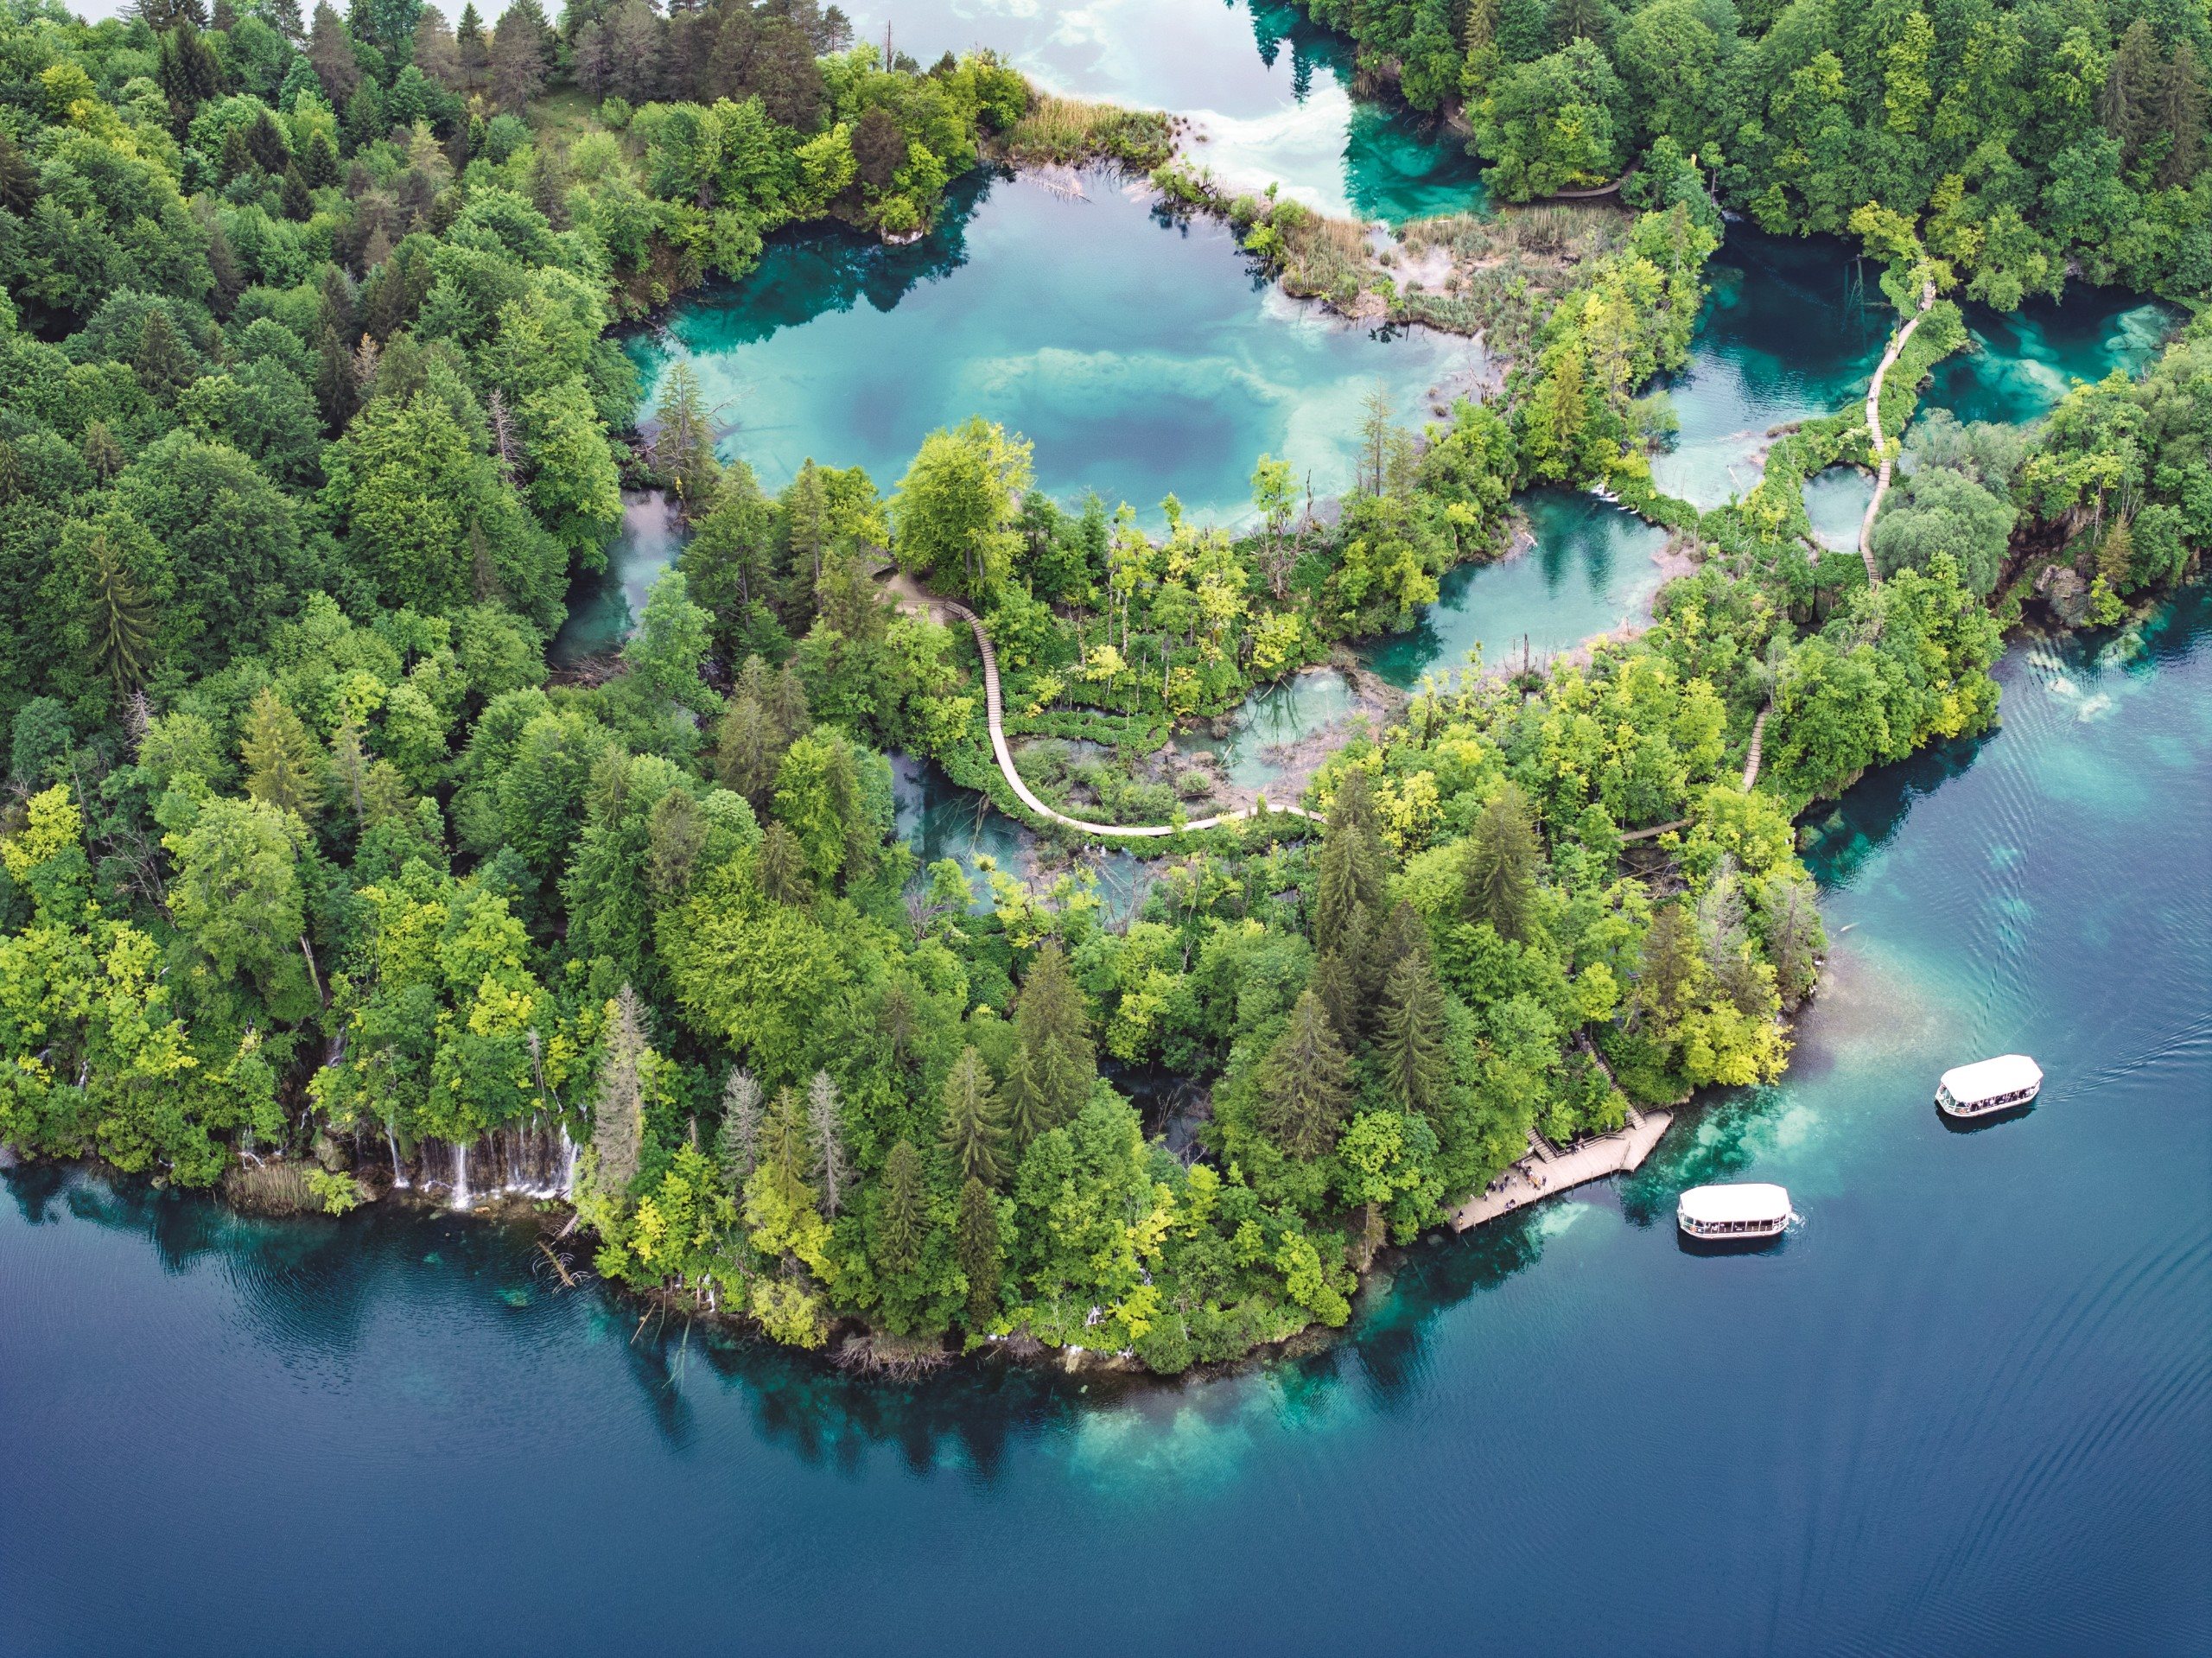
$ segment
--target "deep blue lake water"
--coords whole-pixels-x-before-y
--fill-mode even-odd
[[[1834,959],[1784,1085],[1713,1102],[1676,1129],[1646,1170],[1461,1239],[1421,1245],[1330,1353],[1228,1380],[1117,1398],[1019,1374],[973,1370],[909,1388],[860,1386],[753,1345],[722,1350],[587,1293],[548,1293],[520,1237],[443,1217],[273,1226],[38,1169],[10,1171],[0,1210],[0,1651],[20,1654],[713,1650],[760,1652],[2196,1653],[2212,1641],[2212,607],[2200,589],[2148,627],[2094,650],[2025,646],[2006,658],[2003,729],[1868,779],[1815,829]],[[1784,1180],[1807,1221],[1775,1254],[1717,1260],[1685,1255],[1670,1226],[1675,1192],[1716,1174]],[[1966,1134],[1946,1130],[1929,1098],[1944,1065],[2012,1047],[2035,1052],[2050,1079],[2032,1112]]]

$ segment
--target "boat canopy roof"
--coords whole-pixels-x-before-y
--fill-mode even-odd
[[[2011,1053],[1949,1070],[1942,1075],[1941,1084],[1954,1100],[1965,1104],[2038,1087],[2044,1076],[2035,1061],[2026,1055]]]
[[[1791,1211],[1789,1194],[1784,1187],[1774,1184],[1746,1183],[1699,1186],[1684,1191],[1679,1200],[1679,1214],[1693,1222],[1704,1224],[1787,1220]]]

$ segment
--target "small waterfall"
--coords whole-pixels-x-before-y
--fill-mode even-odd
[[[388,1121],[385,1125],[387,1140],[391,1159],[394,1190],[408,1189],[410,1183],[403,1170],[399,1152],[391,1126]]]
[[[578,1152],[578,1147],[569,1134],[563,1121],[558,1128],[562,1159],[561,1171],[556,1195],[565,1197],[573,1195]]]
[[[455,1158],[455,1177],[453,1188],[452,1207],[458,1210],[467,1210],[471,1205],[467,1176],[467,1149],[466,1145],[456,1144],[454,1147]]]

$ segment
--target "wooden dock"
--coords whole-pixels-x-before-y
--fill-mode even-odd
[[[1459,1232],[1601,1178],[1636,1169],[1649,1155],[1671,1124],[1672,1114],[1666,1110],[1637,1111],[1631,1108],[1629,1123],[1618,1132],[1580,1141],[1566,1151],[1556,1150],[1532,1134],[1529,1155],[1509,1167],[1487,1190],[1477,1194],[1452,1217],[1452,1228]]]

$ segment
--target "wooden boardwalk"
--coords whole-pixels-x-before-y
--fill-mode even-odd
[[[1919,311],[1906,322],[1889,345],[1873,376],[1866,404],[1873,451],[1878,462],[1876,487],[1863,519],[1858,543],[1871,586],[1879,587],[1881,581],[1871,547],[1872,530],[1892,477],[1893,461],[1886,451],[1878,405],[1886,375],[1937,296],[1933,279],[1924,283]]]
[[[963,621],[970,627],[981,654],[984,670],[988,731],[998,766],[1020,803],[1039,816],[1087,834],[1118,838],[1159,838],[1190,831],[1198,831],[1276,811],[1320,823],[1323,816],[1295,805],[1270,806],[1264,799],[1246,809],[1192,820],[1180,825],[1149,826],[1107,825],[1074,818],[1047,804],[1034,794],[1016,770],[1003,727],[1002,697],[994,646],[981,619],[963,604],[917,590],[900,601],[902,608],[943,612]]]
[[[1459,1232],[1599,1178],[1636,1169],[1649,1156],[1672,1122],[1671,1111],[1638,1112],[1631,1106],[1629,1123],[1621,1130],[1581,1141],[1564,1151],[1556,1151],[1532,1134],[1529,1155],[1509,1167],[1488,1189],[1476,1195],[1451,1217],[1453,1229]]]

